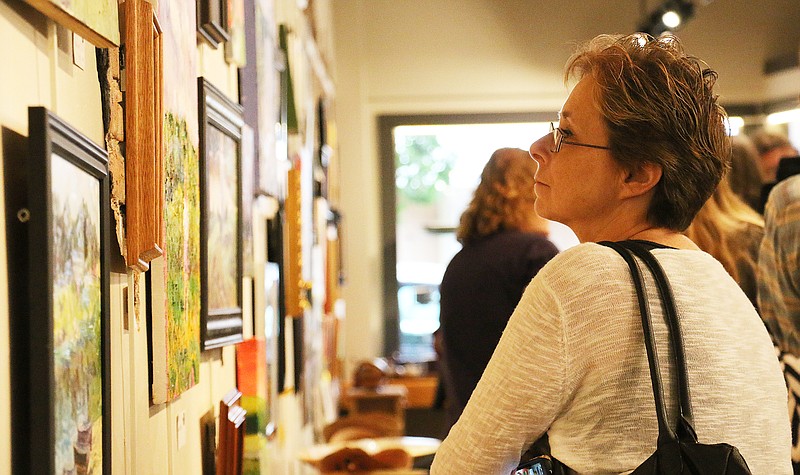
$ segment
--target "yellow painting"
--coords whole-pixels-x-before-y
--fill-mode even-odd
[[[118,18],[118,0],[24,0],[28,3],[61,25],[73,31],[96,46],[106,48],[119,46],[120,36]]]

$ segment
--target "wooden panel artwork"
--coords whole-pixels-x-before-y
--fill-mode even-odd
[[[163,109],[162,48],[161,30],[151,4],[143,0],[128,0],[121,6],[124,16],[126,63],[125,67],[126,163],[126,209],[127,241],[126,258],[128,266],[140,271],[147,271],[151,260],[162,255],[164,246],[163,211],[164,204],[163,181],[163,129],[162,125]]]

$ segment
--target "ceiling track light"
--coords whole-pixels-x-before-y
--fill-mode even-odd
[[[675,31],[685,24],[694,15],[695,9],[694,1],[688,0],[665,0],[648,16],[646,21],[639,26],[638,31],[644,32],[656,37],[664,33]]]

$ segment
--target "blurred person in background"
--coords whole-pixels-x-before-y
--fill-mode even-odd
[[[461,216],[456,236],[463,247],[448,264],[440,286],[440,327],[438,331],[442,381],[445,391],[445,434],[458,418],[482,374],[521,295],[533,277],[559,251],[548,238],[549,223],[535,212],[534,176],[538,167],[526,151],[514,148],[503,148],[494,152],[482,172],[480,182],[469,205]]]
[[[699,211],[686,231],[686,235],[702,250],[710,254],[717,259],[740,286],[757,310],[757,292],[756,271],[758,263],[759,250],[764,234],[764,219],[732,191],[726,180],[722,180],[712,195]]]
[[[761,201],[762,180],[759,154],[751,139],[745,135],[731,136],[731,167],[726,177],[732,191],[754,210],[758,210],[763,208]]]
[[[762,180],[761,200],[757,211],[763,214],[766,201],[769,194],[776,182],[780,163],[783,159],[797,156],[798,152],[785,135],[767,131],[763,129],[751,136],[759,154],[759,164]]]

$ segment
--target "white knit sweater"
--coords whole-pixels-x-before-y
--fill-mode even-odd
[[[613,249],[588,242],[565,251],[550,261],[534,278],[521,299],[482,378],[464,412],[439,449],[431,469],[431,474],[509,474],[526,448],[547,431],[553,455],[580,474],[614,474],[632,471],[656,449],[657,423],[639,310],[628,266]],[[702,251],[657,249],[652,252],[664,268],[674,293],[685,345],[695,429],[701,443],[725,442],[737,446],[754,474],[776,475],[793,473],[790,464],[790,436],[785,385],[772,344],[763,323],[742,291],[716,260]],[[659,359],[672,421],[677,403],[672,397],[674,381],[666,327],[652,277],[644,270],[658,346]]]

